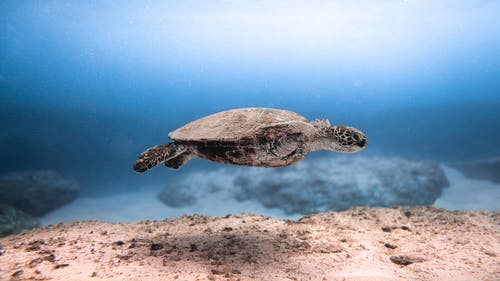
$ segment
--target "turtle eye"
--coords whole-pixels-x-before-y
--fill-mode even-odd
[[[359,141],[360,139],[359,135],[356,133],[354,133],[353,132],[352,137],[354,140]]]

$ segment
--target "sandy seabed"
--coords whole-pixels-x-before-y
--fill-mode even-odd
[[[159,221],[146,221],[135,223],[106,223],[94,221],[58,224],[1,239],[0,280],[500,280],[500,212],[450,211],[428,207],[398,207],[394,208],[356,208],[343,212],[332,212],[306,216],[294,221],[251,215],[230,215],[223,217],[187,216]]]

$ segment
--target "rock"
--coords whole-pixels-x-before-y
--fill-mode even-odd
[[[201,171],[189,173],[177,178],[166,185],[158,195],[158,199],[167,205],[173,207],[180,207],[189,206],[195,204],[200,196],[207,194],[225,191],[227,192],[234,188],[233,182],[235,178],[235,174],[231,168],[223,168],[218,170],[208,171]]]
[[[442,189],[448,185],[448,181],[440,167],[435,163],[420,161],[412,161],[399,158],[343,158],[319,159],[276,171],[259,169],[240,174],[236,177],[235,184],[240,189],[236,199],[243,200],[256,199],[265,206],[283,209],[288,214],[298,213],[306,214],[324,211],[336,211],[345,210],[355,206],[387,207],[397,205],[432,205],[441,194]]]
[[[367,158],[353,157],[339,157],[337,158],[313,159],[304,161],[289,167],[274,169],[253,168],[232,170],[224,169],[208,172],[196,172],[167,185],[160,195],[160,199],[168,196],[170,202],[182,203],[185,197],[176,195],[179,193],[190,196],[189,204],[195,202],[197,197],[201,197],[206,194],[225,190],[233,195],[238,201],[256,200],[266,207],[282,209],[286,214],[307,214],[325,211],[336,211],[345,210],[354,206],[374,206],[383,207],[398,205],[432,205],[441,194],[442,190],[449,185],[446,176],[437,163],[422,161],[413,161],[400,158],[393,158],[371,157]],[[176,206],[164,200],[162,201],[171,206]]]
[[[0,237],[2,237],[13,234],[19,233],[23,231],[35,228],[39,226],[39,223],[37,219],[27,214],[20,210],[8,205],[4,204],[0,204]]]
[[[78,184],[73,180],[69,180],[64,178],[54,171],[48,170],[42,170],[38,171],[28,171],[11,173],[0,176],[0,202],[13,206],[35,217],[39,217],[61,206],[70,202],[78,197],[79,191]]]
[[[383,158],[379,157],[365,158],[344,157],[340,158],[319,159],[279,170],[254,170],[238,175],[234,183],[239,189],[236,199],[243,200],[256,199],[265,206],[281,208],[288,214],[298,213],[305,214],[323,211],[344,210],[354,206],[370,206],[419,205],[432,205],[437,198],[441,195],[442,189],[448,186],[448,182],[441,168],[435,163],[420,161],[412,161],[399,158]]]
[[[391,256],[390,259],[393,263],[404,266],[409,265],[413,263],[417,263],[425,261],[424,260],[424,259],[420,257],[415,257],[403,255],[399,255],[401,256]]]
[[[493,182],[500,183],[500,157],[495,158],[465,162],[452,163],[450,166],[458,170],[467,177],[477,179],[481,179],[488,180]]]
[[[191,188],[184,188],[179,186],[172,188],[165,189],[158,194],[158,199],[167,205],[173,207],[179,207],[188,206],[194,204],[197,200],[195,194],[190,193]]]

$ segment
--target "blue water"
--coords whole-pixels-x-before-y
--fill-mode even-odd
[[[80,182],[83,194],[124,191],[151,182],[160,182],[180,173],[202,168],[219,168],[218,164],[195,160],[176,172],[159,167],[146,174],[133,174],[132,166],[138,154],[148,147],[165,142],[168,132],[188,122],[211,113],[238,107],[272,107],[292,110],[311,119],[320,117],[329,118],[332,124],[352,125],[365,132],[370,142],[364,155],[399,155],[412,158],[434,159],[443,162],[486,158],[500,155],[500,1],[490,1],[178,1],[15,1],[3,0],[0,7],[0,173],[36,169],[53,169]]]

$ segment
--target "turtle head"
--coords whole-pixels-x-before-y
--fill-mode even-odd
[[[322,139],[323,149],[333,150],[338,152],[353,153],[364,149],[367,145],[367,139],[364,133],[357,129],[352,127],[344,126],[332,126],[330,127],[324,128],[324,130]]]

